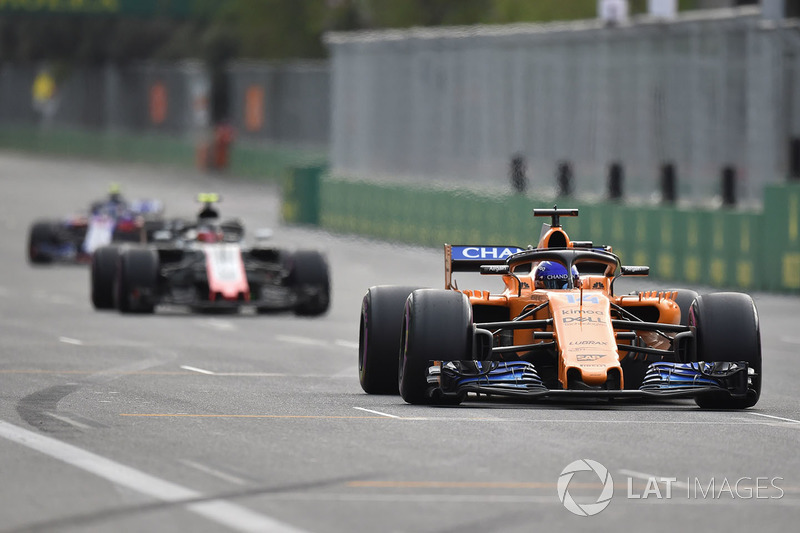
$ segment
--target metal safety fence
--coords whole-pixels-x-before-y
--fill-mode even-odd
[[[65,72],[46,66],[0,65],[0,125],[41,126],[45,128],[73,128],[128,133],[163,133],[191,139],[206,134],[211,122],[211,77],[206,67],[198,60],[176,63],[144,63],[130,66],[78,67]],[[297,62],[281,64],[262,62],[234,63],[226,73],[229,116],[224,117],[236,130],[239,137],[246,140],[318,148],[327,145],[330,131],[329,74],[327,62]]]
[[[516,168],[531,191],[554,194],[572,191],[583,198],[627,197],[706,204],[721,203],[761,204],[764,186],[800,174],[800,31],[795,23],[764,20],[756,7],[691,13],[669,22],[639,17],[630,24],[608,26],[592,21],[565,23],[333,33],[325,36],[332,60],[332,105],[331,164],[335,174],[373,180],[381,178],[405,183],[438,181],[484,188],[508,188],[510,168]]]
[[[206,69],[198,62],[183,62],[176,64],[145,63],[131,66],[81,67],[59,72],[49,66],[32,66],[0,65],[0,121],[4,124],[39,125],[43,127],[70,128],[132,132],[189,134],[207,126],[209,118],[208,100],[210,85]]]
[[[326,146],[329,141],[330,119],[330,79],[328,61],[286,63],[236,62],[228,70],[230,89],[231,120],[242,138],[317,147]]]

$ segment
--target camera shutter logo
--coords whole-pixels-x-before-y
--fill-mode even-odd
[[[560,475],[558,480],[557,487],[558,497],[567,510],[579,516],[593,516],[604,510],[609,504],[613,495],[613,481],[611,476],[607,469],[601,464],[596,461],[588,459],[582,459],[573,462],[566,466]],[[593,471],[598,477],[603,484],[603,488],[595,503],[579,504],[573,499],[568,490],[570,482],[575,473],[583,471]]]

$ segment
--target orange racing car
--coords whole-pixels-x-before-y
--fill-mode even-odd
[[[536,247],[445,245],[445,290],[398,286],[370,287],[362,302],[359,347],[359,371],[362,388],[373,395],[398,393],[411,404],[459,404],[471,393],[532,398],[553,397],[606,398],[691,397],[704,408],[743,409],[757,404],[761,387],[761,351],[759,321],[755,304],[747,294],[724,292],[700,295],[690,290],[637,292],[623,295],[614,294],[614,281],[621,276],[646,276],[650,270],[644,266],[623,266],[610,247],[570,239],[559,222],[562,216],[578,216],[578,209],[534,209],[534,216],[549,216]],[[452,273],[469,271],[502,278],[503,291],[497,294],[481,290],[458,290]]]

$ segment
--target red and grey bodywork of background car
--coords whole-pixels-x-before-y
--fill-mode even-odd
[[[289,251],[272,248],[244,248],[238,243],[221,242],[217,243],[195,243],[188,247],[170,246],[109,246],[98,249],[92,262],[92,299],[97,309],[116,308],[123,312],[151,313],[159,304],[187,306],[193,310],[212,309],[237,309],[243,307],[253,307],[259,312],[291,310],[300,315],[319,315],[327,311],[330,299],[330,282],[327,262],[322,254],[316,251]]]

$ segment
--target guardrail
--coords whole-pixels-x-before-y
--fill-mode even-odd
[[[654,206],[636,206],[619,203],[586,203],[567,198],[544,201],[522,195],[486,197],[470,192],[357,182],[323,176],[323,167],[297,168],[286,177],[284,192],[284,218],[287,222],[318,225],[327,230],[427,246],[439,246],[445,243],[505,244],[512,243],[522,246],[537,243],[540,226],[531,216],[532,207],[553,204],[580,209],[580,217],[561,220],[566,231],[576,239],[611,245],[625,263],[651,265],[651,277],[724,288],[800,292],[800,182],[767,186],[763,212],[747,212],[724,209],[701,210]]]

